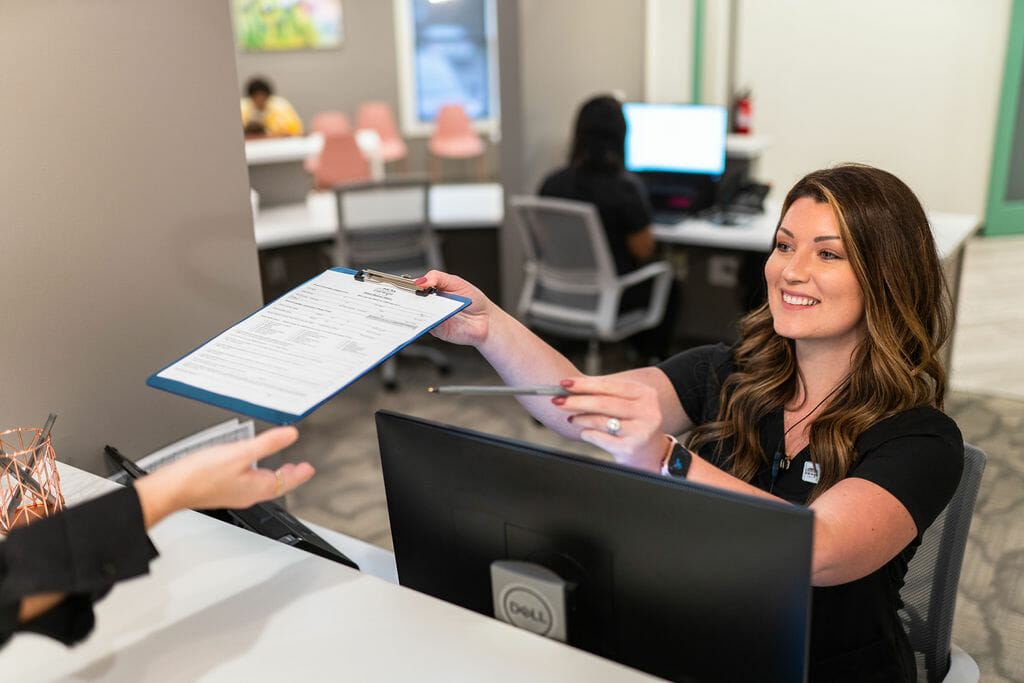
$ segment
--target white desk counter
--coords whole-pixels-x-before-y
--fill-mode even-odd
[[[299,136],[268,138],[254,138],[245,140],[245,151],[247,163],[251,165],[257,165],[301,161],[321,152],[324,142],[323,136],[318,134],[312,134],[307,136]]]
[[[315,192],[309,194],[305,202],[275,206],[257,210],[254,216],[254,228],[256,243],[259,250],[332,239],[337,233],[337,215],[335,195],[331,192]],[[474,227],[498,227],[502,224],[504,207],[502,185],[495,183],[474,184],[442,184],[430,186],[430,218],[436,228],[444,230]]]
[[[324,136],[318,132],[311,135],[269,138],[253,138],[245,140],[245,153],[248,166],[254,166],[295,162],[301,162],[321,152],[324,145]],[[354,131],[356,142],[362,154],[370,164],[371,177],[377,179],[383,178],[384,168],[380,153],[381,139],[376,131],[364,129]]]
[[[776,225],[781,209],[781,203],[767,202],[764,213],[741,219],[738,225],[720,225],[703,218],[687,218],[673,225],[657,224],[653,225],[653,233],[656,240],[662,243],[768,253],[772,250]],[[966,241],[980,227],[980,221],[976,216],[944,213],[928,213],[928,219],[931,224],[939,256],[944,261],[957,255]]]
[[[151,574],[120,584],[96,607],[97,628],[85,642],[71,649],[35,634],[17,634],[0,655],[0,677],[6,681],[96,681],[134,683],[141,681],[446,681],[652,681],[656,679],[623,666],[393,584],[187,510],[166,519],[150,533],[162,556],[151,564]],[[113,484],[63,465],[60,473],[69,502],[86,498]],[[330,540],[347,539],[342,550],[369,569],[377,561],[386,566],[388,553],[335,533]]]

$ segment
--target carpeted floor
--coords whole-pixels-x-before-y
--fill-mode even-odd
[[[430,395],[424,390],[433,383],[497,383],[497,378],[473,350],[444,346],[452,362],[452,373],[445,378],[420,361],[400,362],[400,389],[386,393],[375,373],[361,379],[300,424],[301,441],[288,452],[288,460],[307,459],[315,465],[319,475],[289,497],[289,508],[298,516],[389,549],[391,542],[373,416],[376,409],[387,409],[574,452],[607,457],[589,445],[565,440],[533,422],[512,398],[474,398]],[[1024,682],[1024,401],[959,392],[948,399],[947,412],[956,419],[967,441],[983,449],[989,456],[965,557],[953,635],[954,641],[976,659],[986,683]],[[606,356],[610,370],[625,362],[612,347]]]

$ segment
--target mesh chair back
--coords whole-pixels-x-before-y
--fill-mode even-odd
[[[421,275],[431,269],[443,269],[444,265],[438,242],[430,221],[430,199],[429,182],[424,178],[390,178],[376,182],[341,185],[334,188],[338,215],[338,236],[333,260],[336,264],[358,269],[367,268],[398,274]]]
[[[616,273],[605,234],[595,207],[585,202],[529,196],[516,196],[509,201],[513,216],[519,224],[528,259],[536,264],[539,279],[547,286],[568,291],[591,292],[599,290],[603,281],[614,280]]]
[[[961,480],[949,504],[924,533],[921,544],[909,564],[901,596],[905,606],[900,612],[917,659],[918,681],[940,682],[948,671],[953,617],[960,573],[969,529],[986,460],[985,454],[978,448],[965,443],[965,460]]]

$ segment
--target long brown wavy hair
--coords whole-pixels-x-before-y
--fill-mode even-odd
[[[942,410],[947,376],[937,351],[948,340],[952,314],[949,293],[928,221],[918,199],[902,181],[890,173],[862,164],[844,164],[807,174],[786,195],[779,221],[796,200],[806,198],[831,205],[849,261],[864,295],[866,334],[852,356],[850,375],[809,428],[810,458],[821,467],[820,479],[809,497],[808,503],[846,476],[856,457],[854,446],[857,436],[877,422],[905,410],[927,404]],[[759,443],[758,423],[773,411],[783,408],[798,392],[802,380],[797,367],[794,341],[776,334],[767,301],[740,321],[740,340],[734,356],[736,370],[722,385],[718,420],[693,429],[686,445],[693,450],[716,441],[720,450],[728,439],[734,445],[727,458],[732,474],[748,482],[769,459]]]

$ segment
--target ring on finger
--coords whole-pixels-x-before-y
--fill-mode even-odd
[[[280,471],[275,471],[274,473],[276,480],[276,485],[274,490],[273,497],[277,497],[280,493],[284,486],[284,478]]]
[[[617,435],[621,428],[621,423],[619,419],[614,417],[610,417],[606,424],[606,430],[608,434],[613,435]]]

